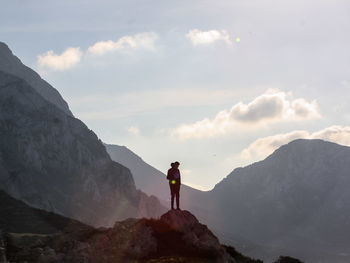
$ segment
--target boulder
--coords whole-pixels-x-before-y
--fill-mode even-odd
[[[280,256],[278,260],[274,262],[277,263],[303,263],[303,262],[297,259],[287,256]]]

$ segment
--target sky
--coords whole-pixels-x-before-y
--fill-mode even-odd
[[[22,62],[34,69],[61,93],[75,116],[83,121],[106,143],[125,145],[153,166],[165,172],[172,161],[179,160],[183,182],[198,189],[207,190],[211,189],[234,169],[263,159],[280,146],[298,138],[323,139],[350,146],[350,2],[345,0],[238,0],[198,1],[136,0],[120,1],[93,0],[59,1],[29,0],[0,0],[0,41],[5,42]]]

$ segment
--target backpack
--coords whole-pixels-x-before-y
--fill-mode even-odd
[[[175,180],[179,180],[180,179],[180,175],[179,171],[175,171],[173,175],[173,176]]]

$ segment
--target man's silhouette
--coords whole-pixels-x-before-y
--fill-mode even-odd
[[[178,168],[180,164],[179,162],[174,162],[176,163],[171,163],[171,167],[168,171],[167,175],[167,179],[169,180],[170,189],[171,193],[171,208],[173,211],[174,207],[174,199],[176,196],[176,201],[177,209],[180,209],[179,204],[179,194],[180,190],[181,180],[180,172]]]

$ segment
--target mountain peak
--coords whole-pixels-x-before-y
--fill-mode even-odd
[[[4,53],[7,53],[13,55],[12,51],[10,49],[6,43],[0,41],[0,51]]]
[[[349,147],[337,144],[332,142],[319,139],[296,139],[284,145],[279,148],[273,153],[265,159],[278,158],[282,158],[286,156],[293,156],[297,158],[297,156],[305,155],[305,157],[309,157],[319,156],[323,156],[327,155],[333,160],[332,155],[336,155],[343,154],[343,151],[346,151],[350,149]]]
[[[10,74],[14,75],[24,80],[34,89],[45,99],[51,103],[55,105],[69,115],[72,116],[71,112],[66,101],[62,97],[57,90],[44,80],[34,71],[28,67],[23,64],[19,58],[15,56],[9,47],[4,43],[0,41],[0,71]]]
[[[333,145],[339,145],[339,144],[328,141],[321,139],[307,139],[299,138],[301,139],[296,139],[280,147],[297,146],[297,147],[304,146],[304,147],[307,146],[316,145],[314,146],[320,145],[324,145],[328,146]]]

